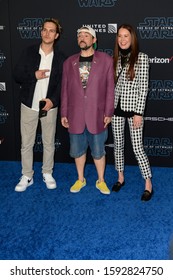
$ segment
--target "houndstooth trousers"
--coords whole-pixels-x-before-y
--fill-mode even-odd
[[[143,130],[144,120],[141,125],[140,128],[134,129],[133,126],[133,118],[127,118],[130,134],[133,151],[137,160],[142,176],[145,180],[152,177],[151,172],[150,165],[146,154],[144,150],[143,143]],[[114,143],[114,149],[115,167],[117,171],[124,171],[124,154],[125,134],[124,134],[126,118],[125,117],[115,116],[115,114],[112,118],[112,128]]]

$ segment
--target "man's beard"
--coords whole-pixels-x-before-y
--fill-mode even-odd
[[[82,49],[80,50],[85,50],[85,51],[92,47],[92,45],[87,46],[87,44],[86,43],[82,41],[82,42],[79,43],[85,43],[85,46],[83,47],[79,47]]]

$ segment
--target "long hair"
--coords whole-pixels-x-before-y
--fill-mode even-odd
[[[136,33],[134,29],[131,25],[127,24],[123,24],[121,25],[120,25],[117,31],[117,35],[115,40],[114,55],[114,67],[115,81],[116,79],[116,72],[119,55],[119,51],[118,38],[119,30],[122,28],[126,29],[130,32],[131,36],[131,49],[130,56],[128,61],[129,67],[127,73],[127,77],[131,80],[133,80],[135,76],[134,65],[138,58],[139,48],[138,41]]]

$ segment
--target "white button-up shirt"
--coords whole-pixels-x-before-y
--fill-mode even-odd
[[[49,83],[49,79],[51,71],[53,57],[53,51],[47,55],[45,55],[45,54],[41,48],[40,46],[39,53],[41,56],[41,62],[40,60],[39,70],[47,69],[51,70],[48,72],[47,73],[48,77],[43,79],[37,80],[37,81],[34,93],[32,105],[32,109],[38,111],[39,111],[39,101],[46,97]]]

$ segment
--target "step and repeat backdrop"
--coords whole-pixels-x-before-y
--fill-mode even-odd
[[[22,50],[29,45],[34,44],[40,41],[40,27],[44,19],[52,17],[59,19],[63,28],[63,34],[57,45],[67,57],[79,51],[76,38],[76,32],[78,28],[85,24],[89,25],[96,30],[98,41],[98,50],[105,52],[112,56],[117,29],[120,24],[125,23],[130,23],[135,27],[139,40],[140,50],[148,54],[150,61],[150,79],[148,96],[145,117],[144,142],[144,147],[152,166],[173,167],[173,17],[172,13],[173,9],[173,4],[172,0],[167,0],[159,2],[155,0],[151,1],[133,0],[129,1],[117,0],[51,0],[47,1],[41,0],[34,1],[12,0],[0,0],[0,160],[20,160],[20,108],[19,87],[15,82],[13,76],[13,70],[16,63]],[[55,144],[56,148],[55,159],[56,162],[73,162],[69,155],[69,140],[67,131],[60,125],[60,118],[58,118]],[[128,129],[126,129],[126,164],[131,165],[137,164],[132,151]],[[40,127],[38,129],[34,149],[34,156],[36,161],[42,161],[42,143]],[[107,158],[107,163],[113,164],[113,145],[111,127],[109,127],[109,137],[106,144]],[[89,153],[88,162],[92,161]]]

